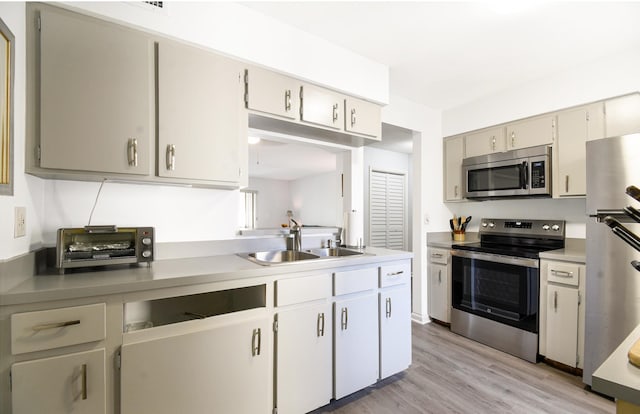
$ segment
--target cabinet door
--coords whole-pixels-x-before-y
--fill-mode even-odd
[[[429,289],[428,293],[429,297],[429,315],[436,320],[447,323],[450,323],[450,291],[448,288],[449,283],[448,272],[448,265],[429,263],[428,267]]]
[[[376,382],[379,374],[379,364],[378,307],[377,293],[349,299],[338,300],[334,304],[334,329],[335,335],[334,362],[334,398],[338,399],[364,388]]]
[[[105,373],[105,349],[99,349],[91,351],[76,353],[14,364],[11,369],[13,414],[31,414],[36,413],[59,414],[97,414],[106,412]]]
[[[638,115],[640,112],[640,93],[632,94],[605,101],[606,127],[606,136],[610,137],[630,134],[640,132],[640,118]]]
[[[262,69],[252,67],[245,72],[245,104],[248,109],[288,119],[294,120],[298,118],[299,108],[299,97],[300,81],[277,73]]]
[[[462,165],[462,160],[464,156],[464,136],[457,136],[445,139],[444,144],[444,175],[445,201],[451,201],[462,200],[463,188]]]
[[[555,116],[546,116],[518,122],[507,125],[507,149],[510,150],[530,147],[549,144],[553,143],[555,130]]]
[[[380,293],[379,314],[380,336],[380,378],[382,379],[407,369],[411,363],[411,314],[410,285],[403,285],[398,287],[385,289]]]
[[[149,175],[150,147],[154,121],[153,44],[143,35],[109,24],[67,12],[41,11],[40,49],[40,141],[41,151],[40,166],[44,168]]]
[[[505,131],[504,127],[498,127],[476,133],[466,135],[465,140],[465,157],[470,157],[489,154],[497,152],[502,152],[506,150]]]
[[[343,117],[344,113],[343,109],[344,99],[342,95],[333,92],[322,88],[306,84],[304,84],[300,90],[301,109],[300,110],[301,120],[305,122],[337,130],[341,130],[344,125]]]
[[[345,121],[345,131],[355,133],[379,140],[381,140],[381,110],[379,106],[373,103],[355,98],[349,97],[344,100],[345,113],[344,117]]]
[[[574,288],[552,285],[547,285],[547,291],[546,340],[547,344],[546,349],[546,357],[569,366],[575,367],[577,360],[578,328],[578,316],[579,300],[578,289]]]
[[[132,343],[125,343],[122,347],[121,388],[121,414],[152,413],[156,414],[195,413],[236,413],[241,414],[270,413],[270,359],[272,358],[269,335],[270,325],[269,318],[257,318],[216,325],[216,318],[227,319],[223,317],[215,317],[197,321],[175,324],[194,328],[192,330]],[[166,332],[175,327],[169,326],[149,329]]]
[[[240,137],[241,95],[242,70],[235,62],[201,49],[163,40],[159,45],[158,70],[159,127],[158,176],[234,183],[238,183],[240,178],[240,139],[247,140],[246,136]]]
[[[557,152],[557,172],[554,187],[558,196],[573,196],[586,194],[586,155],[585,146],[588,135],[588,109],[584,107],[567,111],[558,114],[558,139],[555,147]]]
[[[279,414],[294,414],[308,412],[329,403],[332,397],[332,348],[333,344],[332,331],[332,304],[321,304],[319,305],[280,311],[276,316],[277,323],[276,344],[277,353],[276,360],[276,405]]]

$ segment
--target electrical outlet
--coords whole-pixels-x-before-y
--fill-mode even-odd
[[[24,237],[26,234],[26,207],[15,207],[14,232],[14,238]]]

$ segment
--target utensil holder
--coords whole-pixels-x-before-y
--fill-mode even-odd
[[[465,239],[465,232],[462,230],[454,230],[452,234],[453,240],[456,241],[464,241]]]

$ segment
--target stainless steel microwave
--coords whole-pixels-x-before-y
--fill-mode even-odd
[[[467,158],[463,159],[462,166],[462,172],[464,183],[464,196],[469,199],[483,199],[517,197],[551,197],[551,147],[547,146],[534,147]]]

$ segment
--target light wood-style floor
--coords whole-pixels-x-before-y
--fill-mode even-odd
[[[585,390],[581,378],[562,372],[543,363],[533,364],[452,333],[445,327],[432,323],[421,325],[413,323],[413,363],[408,370],[367,389],[314,411],[313,414],[327,413],[350,414],[397,414],[432,413],[436,414],[459,413],[524,413],[528,414],[545,413],[615,413],[615,405],[612,401]]]

